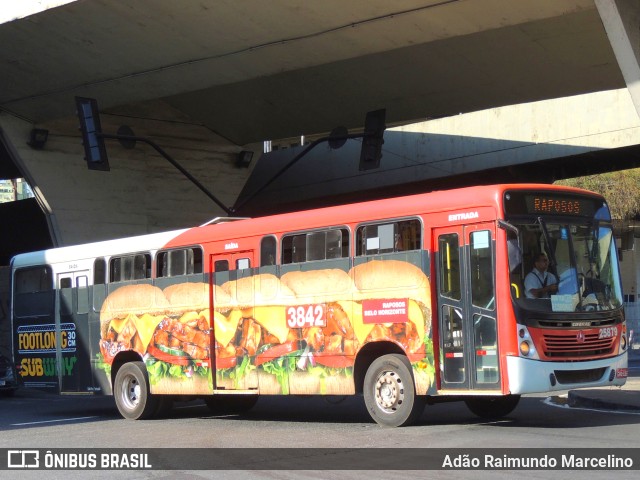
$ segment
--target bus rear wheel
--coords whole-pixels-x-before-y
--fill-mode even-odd
[[[116,405],[120,413],[124,418],[134,420],[151,418],[156,411],[158,399],[150,394],[148,376],[144,362],[137,361],[125,363],[117,372],[114,384],[114,394]]]
[[[411,370],[411,366],[406,356],[398,354],[389,354],[380,357],[373,361],[366,372],[363,389],[365,404],[370,415],[377,423],[383,426],[396,427],[409,425],[415,422],[423,412],[425,405],[425,398],[416,396],[414,380]]]
[[[469,397],[464,400],[470,411],[481,418],[492,419],[502,418],[512,412],[518,404],[520,399],[520,395],[505,395],[507,396],[487,397]]]

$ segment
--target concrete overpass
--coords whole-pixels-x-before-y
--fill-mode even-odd
[[[104,130],[114,133],[123,124],[163,146],[228,206],[260,184],[261,178],[295,150],[273,154],[252,163],[256,176],[247,184],[252,169],[236,168],[235,157],[243,149],[262,153],[262,141],[323,134],[337,125],[360,129],[366,112],[385,107],[389,126],[405,126],[387,133],[381,172],[344,174],[358,162],[352,145],[322,158],[341,162],[313,188],[328,202],[356,189],[374,195],[406,190],[409,179],[419,189],[445,178],[498,168],[516,179],[524,176],[533,162],[577,155],[601,155],[615,148],[634,149],[634,141],[615,137],[615,130],[631,131],[637,127],[640,71],[638,64],[640,6],[631,0],[426,0],[308,3],[249,0],[244,2],[145,0],[134,1],[68,1],[30,2],[47,8],[20,12],[7,11],[0,27],[0,55],[0,177],[24,176],[34,188],[53,245],[62,245],[197,224],[222,212],[151,149],[139,145],[131,151],[109,141],[110,172],[88,171],[83,160],[73,98],[77,95],[99,99]],[[533,131],[519,132],[517,123],[536,125],[579,124],[571,137],[558,137],[549,157],[543,147],[520,150],[530,152],[511,161],[503,148],[545,143]],[[612,122],[604,121],[597,110],[582,112],[526,107],[550,99],[585,99],[597,92],[609,92],[607,108]],[[461,135],[481,114],[446,118],[470,112],[485,112],[482,136]],[[284,209],[290,201],[281,197],[288,188],[300,200],[299,185],[291,182],[270,193]],[[41,150],[27,144],[33,128],[48,130],[48,140]],[[462,149],[444,154],[439,146],[454,142]],[[611,162],[591,161],[591,171],[611,167]],[[307,161],[297,179],[308,177],[312,165]],[[636,165],[631,151],[619,168]],[[614,118],[619,107],[626,111],[624,125]],[[515,122],[486,123],[498,114]],[[587,140],[595,133],[604,140],[594,146]],[[448,125],[455,130],[432,132],[431,127]],[[12,223],[6,230],[20,236],[19,227]],[[428,119],[427,126],[407,127]],[[393,183],[380,183],[382,177],[394,179]]]

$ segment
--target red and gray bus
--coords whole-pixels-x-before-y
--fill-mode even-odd
[[[398,426],[414,423],[428,403],[461,400],[478,416],[494,418],[510,414],[523,394],[624,384],[627,376],[627,336],[615,239],[609,210],[604,197],[579,189],[547,185],[519,184],[462,188],[249,219],[220,218],[198,227],[16,255],[11,262],[11,312],[14,358],[26,387],[50,389],[67,394],[113,395],[120,413],[128,419],[145,419],[167,411],[175,399],[202,398],[212,410],[240,412],[251,408],[261,395],[361,395],[372,418],[381,425]],[[559,288],[546,298],[528,298],[524,280],[540,253],[545,253]]]

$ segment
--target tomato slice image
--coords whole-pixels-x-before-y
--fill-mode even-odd
[[[229,357],[216,357],[215,359],[215,363],[216,369],[226,369],[235,367],[237,364],[237,358],[236,356],[233,356]]]
[[[331,368],[343,368],[352,367],[354,364],[354,358],[349,356],[337,354],[332,354],[314,353],[313,356],[314,361],[319,364]]]
[[[422,360],[425,359],[426,355],[424,348],[420,351],[412,353],[407,353],[407,356],[411,364]]]
[[[147,349],[147,352],[153,357],[160,361],[177,365],[184,366],[189,365],[189,357],[182,355],[174,355],[164,352],[155,346],[150,344]]]
[[[282,344],[276,345],[267,349],[256,355],[255,360],[255,366],[261,365],[276,358],[286,355],[295,351],[298,349],[297,342],[287,342]]]

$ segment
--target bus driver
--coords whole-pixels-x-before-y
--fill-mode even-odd
[[[525,278],[525,293],[527,298],[549,298],[550,294],[554,294],[557,293],[558,287],[558,281],[555,275],[547,271],[549,262],[548,258],[545,253],[540,253],[536,258],[533,269]]]

